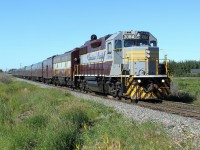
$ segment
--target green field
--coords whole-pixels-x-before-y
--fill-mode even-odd
[[[185,97],[183,95],[183,99],[184,97],[186,102],[187,102],[200,105],[200,77],[178,77],[180,78],[175,78],[174,81],[175,86],[178,90],[179,93],[183,93],[181,94],[184,95],[185,93]]]
[[[11,150],[18,150],[25,149],[29,150],[33,149],[44,150],[42,149],[52,150],[59,149],[57,150],[67,149],[71,150],[76,149],[142,149],[178,149],[183,148],[192,149],[197,148],[192,143],[191,138],[180,143],[173,141],[171,137],[168,136],[161,125],[148,122],[139,124],[139,123],[131,121],[116,113],[113,108],[109,108],[99,104],[79,99],[66,92],[53,89],[43,89],[24,82],[12,81],[10,78],[0,74],[0,149]]]

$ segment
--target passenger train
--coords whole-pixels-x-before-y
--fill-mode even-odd
[[[160,99],[170,94],[170,80],[168,73],[167,59],[159,59],[159,48],[157,45],[157,40],[150,32],[142,31],[120,31],[113,34],[109,34],[100,38],[95,35],[91,36],[90,40],[86,41],[83,45],[65,53],[60,55],[55,55],[35,64],[18,69],[12,73],[13,75],[24,78],[37,81],[70,87],[74,89],[79,89],[86,92],[91,92],[91,91],[105,94],[120,98],[128,98],[135,102],[139,100]]]

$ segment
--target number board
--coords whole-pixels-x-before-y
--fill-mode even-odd
[[[137,34],[139,35],[140,39],[147,40],[149,39],[149,32],[138,32]]]
[[[135,39],[135,35],[133,34],[124,34],[123,37],[123,39]]]
[[[130,34],[132,33],[128,34],[124,34],[123,36],[123,39],[139,39],[148,40],[149,38],[149,33],[147,32],[138,32],[135,34]]]

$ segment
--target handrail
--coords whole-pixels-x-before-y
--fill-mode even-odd
[[[158,59],[156,59],[156,75],[158,75]]]
[[[158,60],[169,61],[169,59],[165,59],[151,58],[139,58],[135,57],[133,58],[127,57],[122,59],[135,60],[156,60],[157,59]]]
[[[104,62],[92,62],[88,64],[81,64],[74,65],[74,70],[73,74],[76,75],[80,74],[79,73],[79,69],[80,69],[81,73],[84,69],[84,72],[87,70],[87,73],[90,74],[91,74],[91,70],[92,72],[93,70],[94,74],[103,74],[103,66],[102,68],[96,64],[101,64]],[[163,61],[163,62],[165,66],[165,71],[168,76],[169,76],[168,71],[168,65],[169,59],[164,58],[166,59],[150,58],[131,58],[128,57],[124,59],[128,59],[130,63],[131,60],[132,62],[139,61],[144,61],[145,63],[145,72],[147,72],[148,65],[147,65],[149,61],[155,61],[156,63],[156,75],[158,75],[159,61]],[[83,68],[83,69],[82,69],[78,67],[81,65],[95,65],[94,68],[86,69]],[[121,74],[121,76],[123,71],[124,71],[122,68]]]

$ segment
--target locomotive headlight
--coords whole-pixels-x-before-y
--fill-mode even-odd
[[[166,82],[164,81],[166,80],[162,79],[162,83]]]
[[[150,58],[150,54],[146,54],[146,57],[149,58]]]
[[[141,80],[139,78],[138,83],[141,83]]]
[[[147,49],[146,52],[146,57],[149,58],[150,58],[150,50]]]
[[[146,53],[149,54],[150,54],[150,50],[146,49]]]

